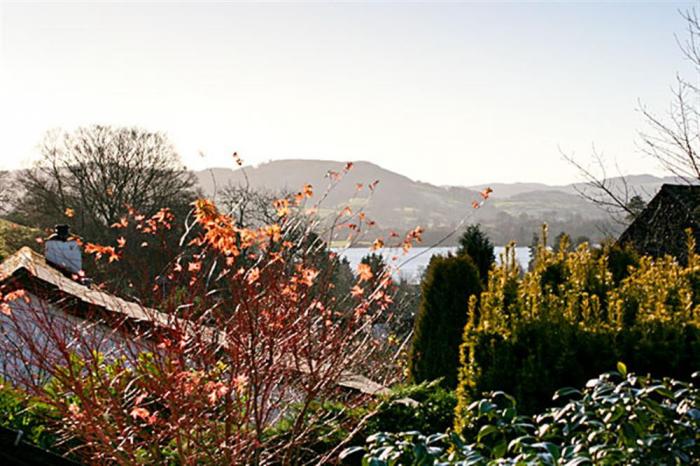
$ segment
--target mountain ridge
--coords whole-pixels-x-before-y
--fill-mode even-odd
[[[539,231],[541,223],[548,223],[554,236],[560,231],[567,231],[573,236],[586,236],[600,241],[602,230],[615,231],[611,224],[611,215],[578,194],[578,190],[586,187],[585,183],[554,185],[527,182],[482,184],[469,186],[440,186],[412,179],[368,161],[355,161],[353,166],[326,195],[323,206],[326,213],[336,212],[348,205],[355,211],[362,208],[370,218],[378,222],[380,231],[409,229],[419,225],[433,232],[446,232],[468,223],[480,223],[500,245],[516,239],[520,244],[531,240],[532,233]],[[343,173],[346,162],[314,159],[282,159],[240,168],[219,167],[194,172],[204,193],[213,197],[226,186],[249,184],[252,189],[297,192],[307,183],[313,186],[316,196],[311,202],[315,202],[331,183],[327,172]],[[640,174],[626,178],[630,187],[640,192],[648,199],[665,183],[674,182],[674,178]],[[472,202],[482,200],[480,193],[487,187],[494,189],[489,198],[479,209],[472,208]],[[622,187],[622,178],[609,179],[612,186]],[[380,182],[371,194],[367,186],[376,180]],[[355,188],[360,183],[363,189]]]

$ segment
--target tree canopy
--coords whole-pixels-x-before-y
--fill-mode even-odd
[[[21,195],[11,216],[27,224],[43,227],[65,222],[67,217],[80,234],[92,240],[104,240],[111,225],[119,221],[130,208],[146,216],[152,215],[162,208],[181,210],[194,200],[196,192],[194,177],[186,170],[174,148],[163,133],[153,132],[138,128],[93,125],[70,131],[55,131],[47,133],[40,147],[41,158],[18,178]]]

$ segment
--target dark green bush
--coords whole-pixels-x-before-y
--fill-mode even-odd
[[[454,412],[456,405],[456,397],[453,391],[447,390],[435,381],[406,387],[395,388],[376,414],[368,422],[364,433],[368,435],[378,432],[396,432],[400,430],[418,430],[422,431],[437,430],[445,430],[454,424]]]
[[[363,463],[376,466],[457,464],[466,465],[545,465],[564,464],[572,466],[586,464],[608,465],[627,464],[652,465],[683,464],[697,464],[700,460],[700,390],[693,384],[670,379],[660,380],[626,373],[626,366],[618,364],[619,372],[607,373],[589,381],[581,391],[571,388],[560,389],[555,396],[564,406],[548,409],[539,415],[529,417],[518,414],[516,400],[502,392],[492,392],[482,399],[470,403],[463,413],[462,435],[450,432],[425,436],[417,432],[379,433],[367,438],[367,446],[346,450],[345,455],[364,453]]]
[[[462,338],[462,330],[466,322],[469,297],[478,294],[481,290],[479,273],[471,258],[467,256],[450,256],[434,256],[431,260],[421,286],[421,302],[414,326],[414,335],[409,360],[410,381],[416,383],[442,378],[445,387],[452,388],[456,387],[459,362],[459,348]]]
[[[488,277],[488,273],[495,262],[494,245],[481,229],[479,224],[468,226],[460,238],[457,255],[465,255],[470,257],[474,262],[479,272],[482,282],[486,284]]]
[[[57,435],[49,428],[49,424],[56,424],[55,415],[50,407],[35,401],[29,396],[21,391],[13,388],[7,384],[0,384],[0,426],[17,431],[22,431],[24,440],[45,449],[54,449],[58,439]]]
[[[607,262],[608,268],[612,274],[613,279],[615,283],[619,283],[629,275],[630,267],[636,267],[639,263],[639,255],[635,249],[629,245],[621,246],[617,244],[610,244],[604,246],[600,251],[607,256]]]
[[[390,393],[369,400],[361,406],[350,406],[338,401],[312,404],[308,410],[309,429],[308,438],[299,457],[311,461],[330,451],[343,441],[349,441],[349,445],[357,445],[363,443],[365,438],[379,432],[397,432],[404,429],[428,431],[434,429],[444,430],[453,425],[456,400],[454,392],[444,389],[436,381],[413,385],[394,387]],[[266,433],[271,445],[286,442],[293,424],[284,418]],[[359,458],[352,457],[345,461],[349,464],[359,464]]]

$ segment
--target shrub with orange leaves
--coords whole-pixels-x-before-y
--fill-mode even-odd
[[[376,337],[376,325],[390,322],[396,287],[388,267],[359,266],[357,276],[328,245],[342,230],[354,241],[375,224],[362,209],[342,209],[328,225],[314,217],[325,194],[305,185],[297,194],[283,195],[270,202],[267,223],[248,222],[236,216],[236,207],[221,211],[215,202],[203,199],[194,202],[188,219],[179,223],[168,209],[147,215],[132,210],[113,224],[116,246],[87,243],[84,250],[95,259],[102,277],[117,278],[110,288],[124,290],[144,304],[108,314],[87,306],[76,311],[70,300],[21,301],[23,311],[4,316],[16,339],[4,348],[33,370],[17,382],[63,417],[58,428],[65,438],[81,442],[77,453],[89,464],[298,464],[305,445],[317,439],[313,425],[326,415],[313,407],[324,401],[341,399],[351,406],[381,387],[360,375],[369,374],[381,384],[398,376],[385,341]],[[391,233],[392,247],[407,251],[423,237],[419,227],[403,235]],[[329,173],[331,188],[353,167],[348,163],[340,173]],[[326,463],[337,459],[330,454],[305,460],[315,463]],[[282,437],[274,432],[280,423],[289,426]],[[64,320],[56,319],[58,308],[69,314]],[[373,249],[385,247],[384,240],[376,240]],[[44,297],[47,290],[26,290]],[[134,275],[142,270],[146,271],[143,280]],[[32,328],[26,328],[27,316],[31,316]],[[378,182],[367,185],[373,192]]]
[[[29,376],[17,382],[64,416],[60,430],[66,438],[78,439],[83,446],[77,451],[87,463],[148,464],[294,464],[303,446],[317,435],[310,427],[320,414],[310,408],[321,400],[342,399],[351,404],[360,402],[378,385],[358,375],[364,373],[396,375],[395,369],[377,370],[374,355],[382,347],[372,329],[378,320],[387,321],[393,283],[361,267],[358,276],[345,277],[346,285],[340,288],[337,271],[346,266],[319,236],[325,231],[302,219],[304,206],[284,198],[274,202],[280,216],[276,223],[253,228],[239,225],[233,216],[219,211],[214,202],[202,199],[194,203],[179,253],[149,286],[151,290],[150,307],[142,307],[140,321],[134,321],[125,310],[123,318],[95,313],[80,326],[53,326],[53,313],[39,305],[29,311],[51,352],[32,339],[33,332],[16,332],[23,349],[18,355],[51,379],[49,386]],[[166,210],[149,217],[133,212],[113,226],[120,233],[115,246],[86,243],[85,252],[98,258],[104,267],[126,267],[129,261],[139,258],[129,251],[145,243],[154,251],[163,244],[157,240],[159,233],[173,227],[175,220]],[[280,421],[291,426],[283,439],[271,434]],[[312,194],[312,188],[306,185],[301,192],[308,199]],[[57,303],[71,313],[70,303]],[[6,316],[11,322],[18,312]],[[416,240],[417,231],[407,235]]]

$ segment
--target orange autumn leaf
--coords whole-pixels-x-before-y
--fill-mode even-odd
[[[150,414],[150,412],[146,409],[142,407],[134,407],[130,413],[131,417],[135,419],[140,419],[145,420],[149,418]]]
[[[119,260],[119,258],[113,246],[103,246],[92,243],[85,243],[85,252],[88,254],[95,254],[96,258],[100,260],[103,256],[107,256],[110,263]]]
[[[119,248],[123,248],[124,247],[126,243],[126,239],[122,236],[121,235],[118,239],[117,237],[117,243]]]
[[[472,202],[472,206],[474,209],[478,209],[480,206],[479,202],[475,201]]]
[[[359,285],[355,285],[351,290],[351,294],[354,298],[358,298],[362,296],[364,294],[364,290]]]
[[[422,240],[423,228],[419,226],[416,226],[407,236],[407,238],[411,240],[415,240],[417,242],[421,242]]]
[[[197,261],[192,261],[194,262],[189,262],[188,267],[188,271],[191,272],[197,272],[201,270],[201,262]]]
[[[290,211],[289,206],[289,200],[284,198],[274,200],[273,205],[277,211],[278,216],[280,217],[284,217],[288,215]]]
[[[488,187],[481,191],[480,193],[481,197],[485,200],[489,198],[489,196],[493,191],[493,189],[489,187]]]
[[[303,190],[304,195],[309,198],[313,196],[313,188],[311,184],[305,184]]]
[[[360,282],[370,280],[373,276],[373,274],[370,265],[363,263],[359,263],[357,269]]]
[[[235,389],[239,394],[243,394],[248,384],[248,377],[244,374],[240,374],[233,379],[233,385]]]
[[[352,162],[348,162],[345,164],[344,171],[346,172],[352,169],[354,165],[354,163]]]
[[[74,209],[70,208],[66,208],[64,212],[65,216],[69,218],[73,218],[75,214],[75,213]]]
[[[264,233],[271,241],[275,242],[279,242],[281,238],[281,227],[277,224],[271,224],[273,225],[268,225],[263,229]]]
[[[383,239],[379,238],[377,238],[373,243],[371,249],[373,251],[375,251],[384,247],[384,243]]]
[[[128,225],[128,221],[126,217],[122,217],[119,222],[117,222],[111,225],[112,228],[126,228]]]

